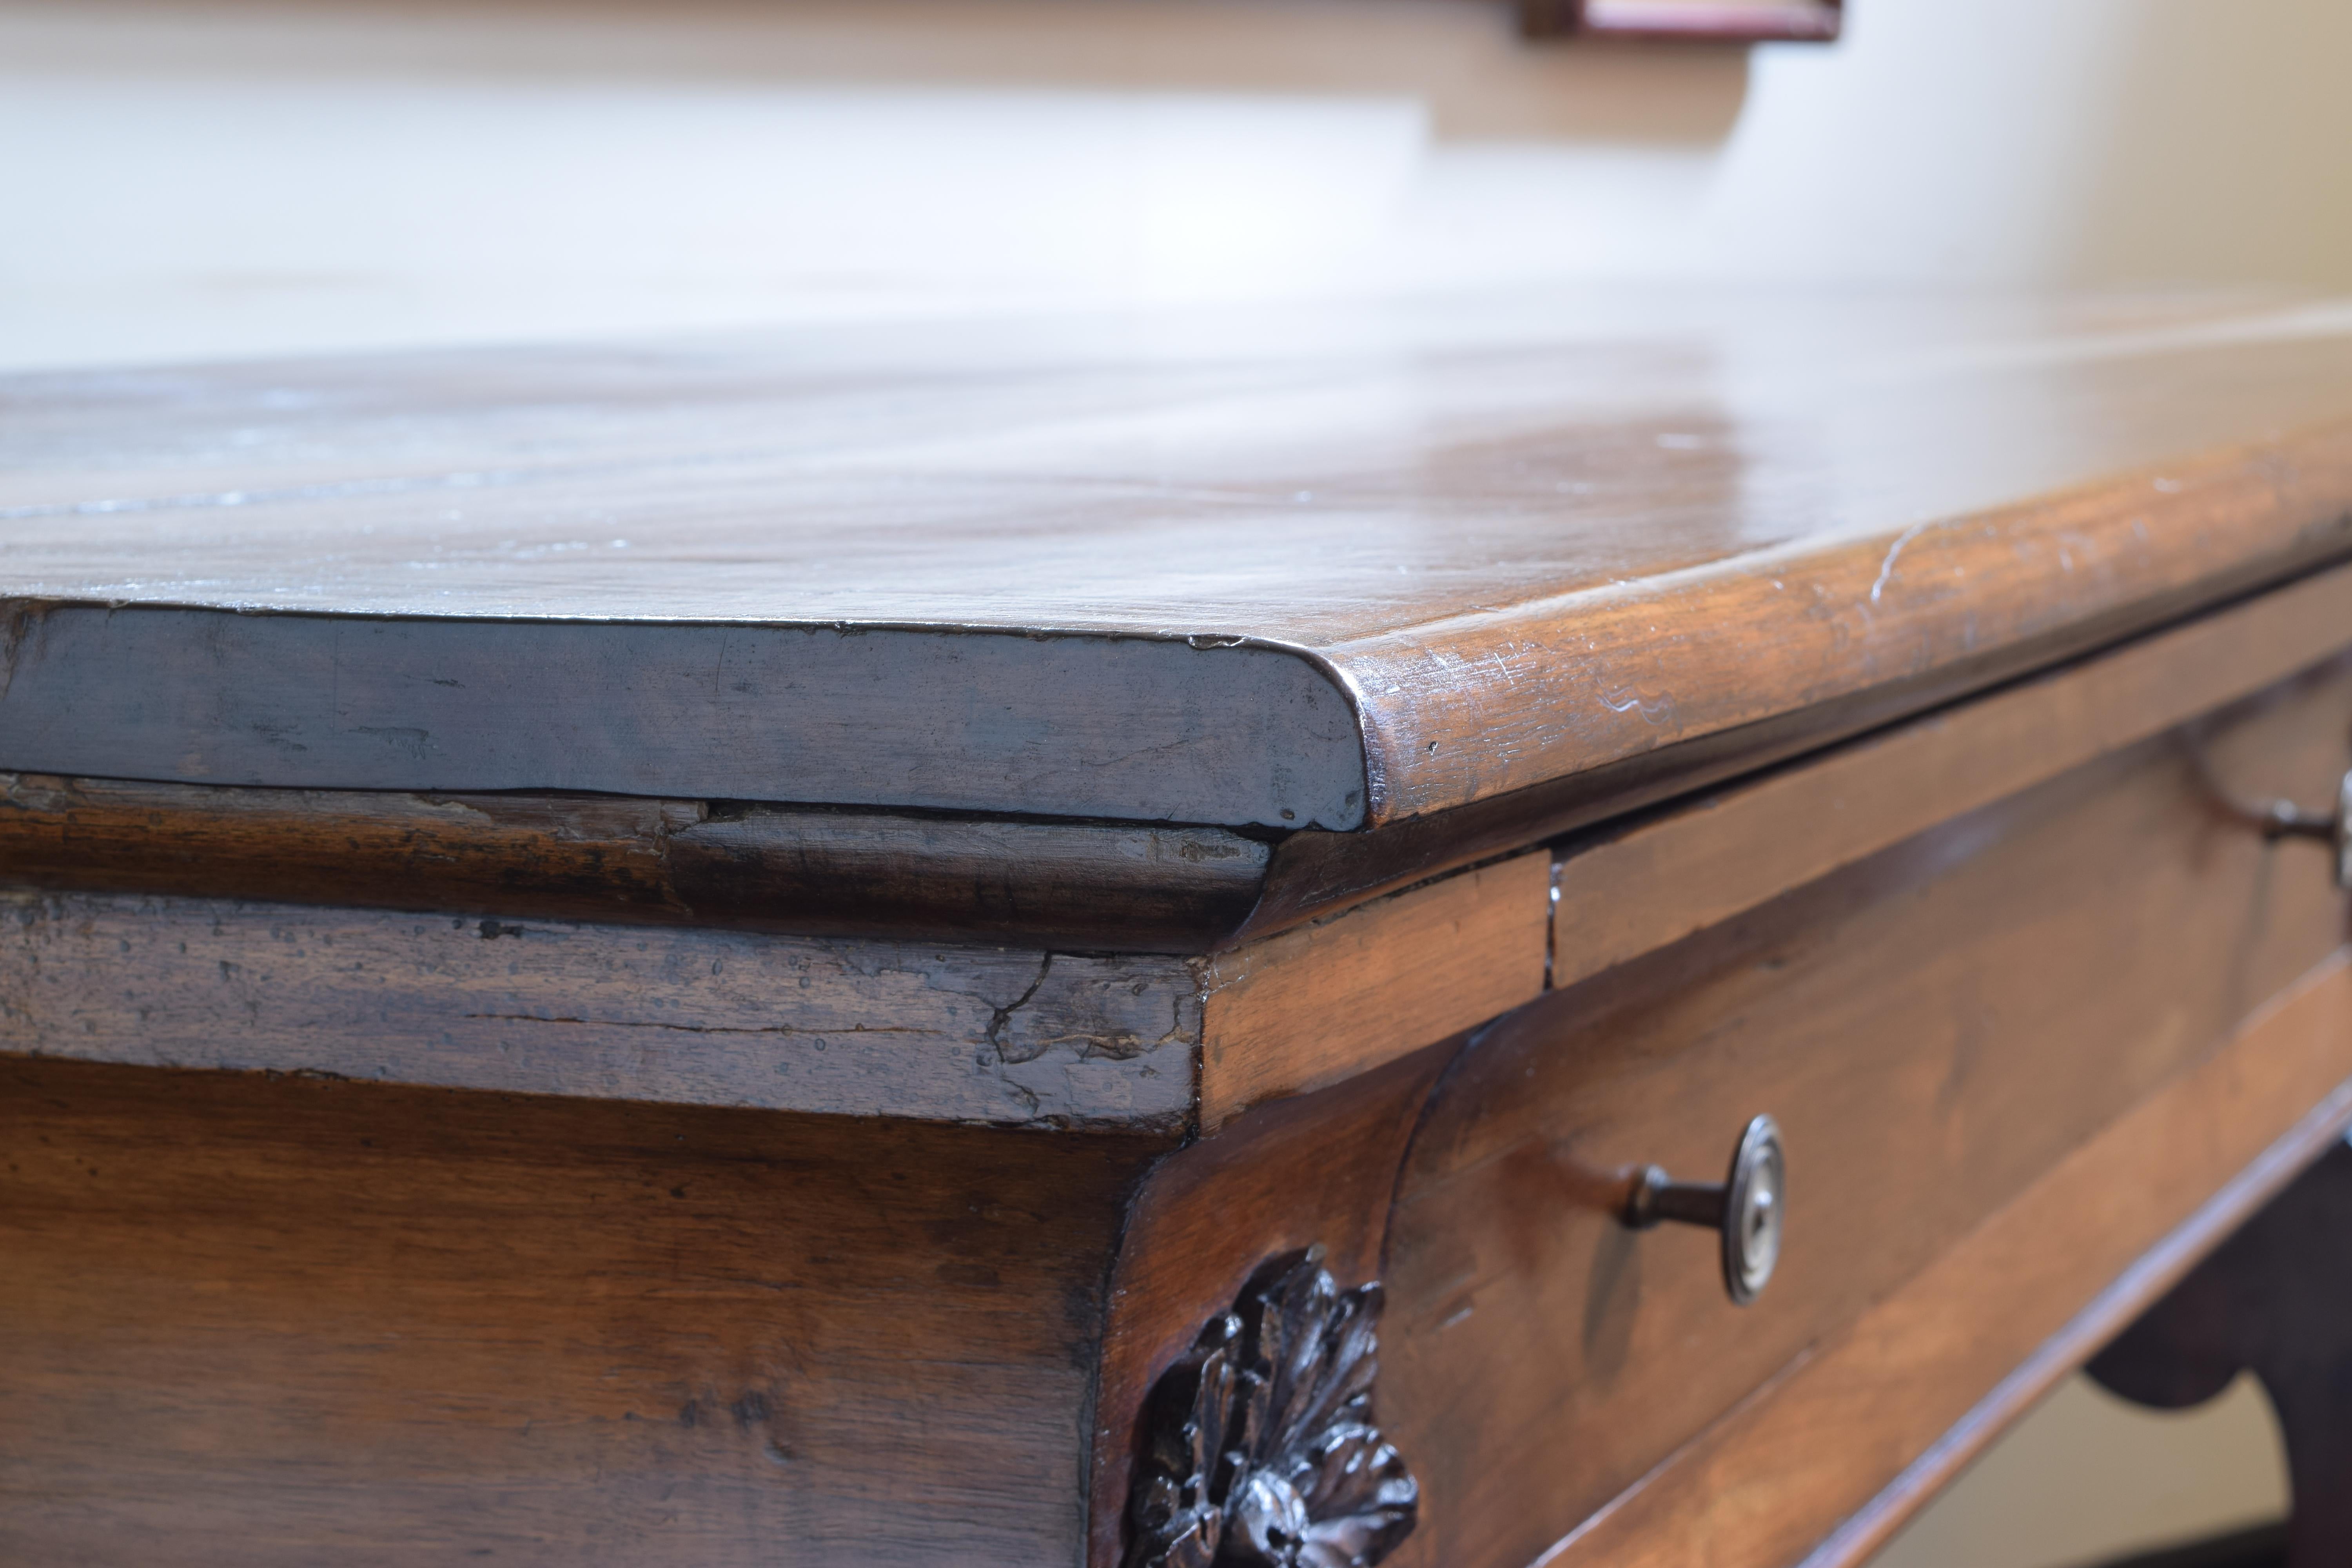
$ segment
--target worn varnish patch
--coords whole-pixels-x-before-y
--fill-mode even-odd
[[[173,1067],[289,1072],[496,1090],[1047,1126],[1210,1127],[1248,1105],[1337,1083],[1525,1002],[1541,991],[1549,859],[1538,853],[1431,884],[1213,959],[787,936],[744,931],[25,889],[0,894],[0,1050]]]
[[[1190,1117],[1200,1010],[1195,978],[1183,960],[818,941],[736,932],[431,916],[119,895],[16,893],[0,921],[0,1042],[16,1051],[177,1067],[277,1071],[527,1092],[977,1121],[1175,1127]]]
[[[628,796],[528,794],[447,795],[217,786],[0,773],[0,861],[10,879],[41,887],[497,915],[502,919],[587,920],[727,927],[813,935],[1105,951],[1182,952],[1244,919],[1257,898],[1270,852],[1267,843],[1218,828],[913,816]]]
[[[51,606],[12,646],[0,700],[9,730],[0,765],[30,772],[316,789],[562,790],[1349,829],[1366,818],[1363,750],[1348,699],[1311,660],[1261,647],[1145,637],[966,635],[831,626],[682,626],[221,615],[198,609]]]

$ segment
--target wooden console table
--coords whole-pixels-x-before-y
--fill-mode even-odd
[[[1757,1568],[1853,1563],[2052,1381],[2090,1358],[2333,1144],[2352,1115],[2352,1014],[2337,796],[2352,751],[2352,311],[2334,308],[1632,297],[1251,318],[811,331],[771,340],[24,376],[1,384],[0,1110],[0,1559],[55,1564],[969,1564]],[[2115,1385],[2172,1400],[2247,1357],[2179,1327],[2235,1268],[2268,1269],[2263,1300],[2326,1300],[2291,1247],[2247,1240],[2100,1363]],[[2301,1478],[2352,1450],[2341,1395],[2286,1401]],[[2297,1568],[2352,1552],[2306,1509]]]

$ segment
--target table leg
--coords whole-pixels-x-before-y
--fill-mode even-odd
[[[2352,1560],[2352,1147],[2337,1144],[2092,1362],[2086,1370],[2105,1387],[2137,1403],[2169,1409],[2196,1405],[2219,1394],[2243,1369],[2253,1370],[2270,1394],[2284,1433],[2294,1503],[2288,1534],[2287,1568],[2337,1568]]]

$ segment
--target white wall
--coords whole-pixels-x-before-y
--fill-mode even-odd
[[[0,5],[0,366],[717,326],[818,316],[1097,307],[1156,300],[1374,292],[1544,279],[1685,277],[1867,285],[2216,280],[2351,287],[2352,5],[2329,0],[1855,0],[1845,44],[1733,51],[1519,45],[1500,7],[1456,0],[775,0],[755,3],[147,4]]]
[[[2282,1436],[2268,1399],[2252,1374],[2242,1374],[2221,1396],[2189,1410],[2156,1412],[2130,1405],[2079,1375],[2065,1382],[2034,1413],[1989,1449],[1959,1480],[1937,1498],[1872,1562],[1871,1568],[2069,1568],[2230,1533],[2282,1518],[2289,1503]]]

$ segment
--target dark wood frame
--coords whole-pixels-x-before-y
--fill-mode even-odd
[[[1740,4],[1734,0],[1520,0],[1521,30],[1529,37],[1583,36],[1663,40],[1691,40],[1740,43],[1779,41],[1832,42],[1841,36],[1843,0],[1770,0],[1770,4]]]

